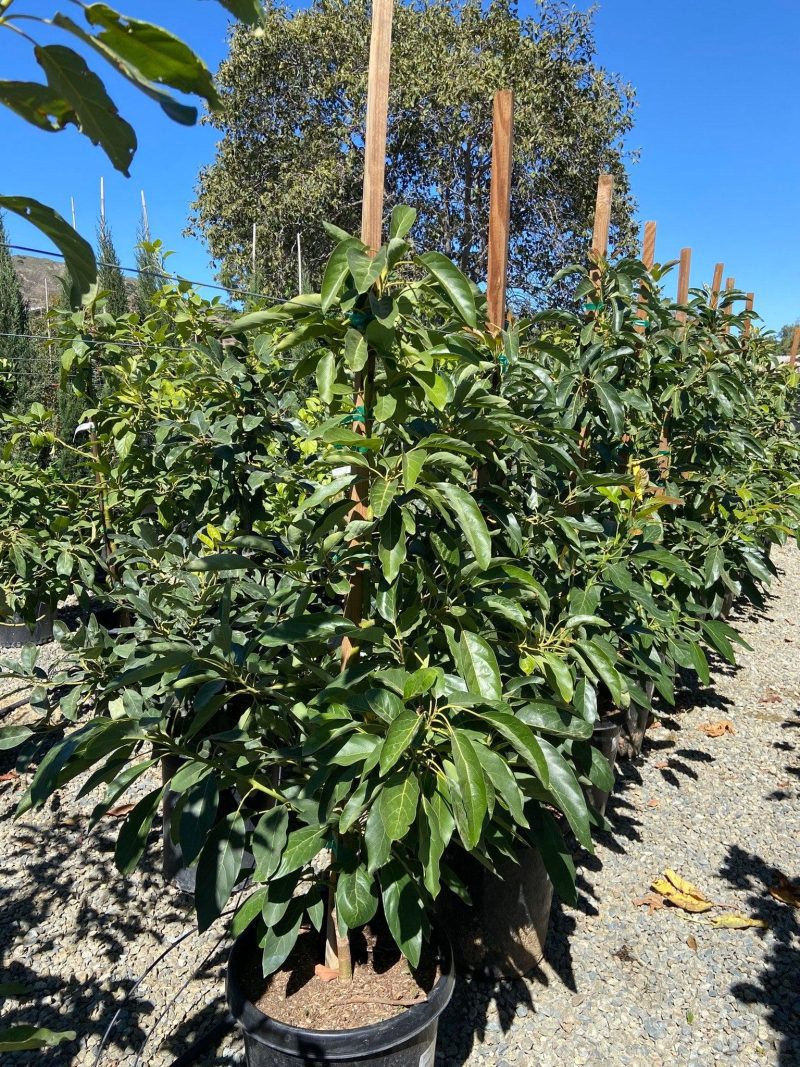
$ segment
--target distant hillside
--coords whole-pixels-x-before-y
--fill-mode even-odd
[[[65,270],[63,262],[40,257],[24,255],[16,255],[12,257],[15,269],[19,278],[24,297],[32,310],[43,310],[47,305],[51,306],[59,300],[62,291],[59,279]]]

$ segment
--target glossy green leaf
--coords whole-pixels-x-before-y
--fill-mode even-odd
[[[197,864],[195,899],[198,927],[201,932],[209,927],[221,914],[229,899],[240,873],[244,852],[246,831],[242,815],[237,812],[228,815],[214,827],[204,845]]]
[[[485,521],[476,500],[461,487],[448,483],[438,482],[435,487],[440,492],[455,515],[480,568],[484,570],[488,568],[491,562],[492,555],[491,538]]]
[[[376,913],[378,905],[378,891],[373,877],[362,863],[351,872],[345,871],[340,873],[337,880],[335,899],[338,919],[349,929],[356,929],[368,923]]]
[[[454,797],[454,813],[458,830],[465,848],[471,850],[475,848],[480,840],[484,821],[488,811],[488,802],[486,781],[480,761],[468,735],[463,730],[455,729],[451,731],[451,751],[456,774],[455,783],[457,791]]]
[[[477,314],[473,292],[470,283],[460,270],[445,256],[437,252],[428,252],[418,258],[418,262],[431,274],[444,292],[453,308],[465,323],[473,328],[477,328]]]
[[[50,239],[62,255],[71,280],[70,299],[73,306],[77,306],[96,280],[97,272],[94,253],[90,244],[86,241],[54,210],[34,199],[20,196],[0,196],[0,209],[11,211],[30,222]]]
[[[138,864],[145,850],[149,833],[160,804],[164,789],[163,786],[153,790],[139,801],[125,819],[120,829],[115,849],[115,863],[120,872],[126,876],[132,872]]]
[[[253,830],[250,845],[255,861],[254,880],[265,881],[272,877],[278,869],[287,840],[288,823],[289,819],[286,807],[282,805],[273,807],[260,817]]]
[[[463,630],[459,642],[459,669],[469,692],[493,700],[502,700],[502,682],[496,656],[487,642],[477,634]]]

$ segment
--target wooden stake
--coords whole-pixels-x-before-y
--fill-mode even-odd
[[[746,294],[746,309],[748,312],[752,312],[754,305],[754,292],[750,292]],[[746,338],[750,336],[751,330],[751,320],[748,316],[745,320],[743,328],[743,336]]]
[[[506,299],[510,228],[510,211],[513,144],[513,121],[514,99],[512,89],[495,92],[493,104],[493,128],[488,248],[487,297],[489,330],[499,332],[504,328],[506,317]]]
[[[101,224],[105,226],[105,202],[104,179],[101,175],[100,180],[100,214]]]
[[[298,294],[302,294],[303,288],[302,261],[301,235],[299,231],[296,236],[298,280]]]
[[[797,363],[797,357],[800,350],[800,325],[794,328],[789,356],[789,364],[791,367],[795,367]]]
[[[717,263],[715,266],[712,286],[710,306],[715,309],[717,308],[719,295],[721,290],[724,267],[724,263]]]
[[[680,252],[677,294],[677,304],[683,305],[688,304],[691,258],[691,248],[683,248]],[[685,321],[688,315],[683,311],[679,311],[676,317],[681,321]]]
[[[373,256],[380,249],[382,233],[385,163],[387,131],[393,0],[373,0],[370,54],[368,81],[361,239]],[[366,435],[374,372],[374,355],[370,352],[365,369],[354,376],[355,407],[356,415],[351,426],[355,432]],[[359,623],[363,616],[365,582],[363,569],[359,568],[353,574],[344,607],[344,615],[352,622]],[[349,518],[366,517],[369,507],[369,480],[367,470],[361,470],[351,492],[353,506]],[[347,668],[355,652],[355,646],[346,636],[342,642],[342,671]]]
[[[591,250],[597,256],[605,258],[608,252],[608,247],[614,184],[613,174],[604,172],[599,175],[597,191],[593,234]]]
[[[74,197],[71,196],[70,199],[71,211],[72,225],[73,229],[76,229],[76,217],[75,202]]]
[[[726,292],[732,291],[735,287],[735,277],[728,277],[726,280]],[[732,303],[729,303],[725,309],[725,313],[726,317],[730,317],[732,313]],[[723,332],[726,336],[729,331],[729,324],[726,324]]]
[[[148,213],[144,189],[141,191],[141,198],[142,218],[143,232],[145,240],[149,242],[150,240],[150,233]]]
[[[645,221],[642,254],[642,261],[647,270],[651,271],[655,262],[655,250],[657,225],[655,221]]]

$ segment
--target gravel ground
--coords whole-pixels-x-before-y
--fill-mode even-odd
[[[800,823],[800,553],[794,544],[773,556],[783,574],[765,611],[734,620],[754,651],[741,653],[739,669],[717,668],[709,688],[684,694],[676,711],[665,712],[648,734],[643,758],[622,768],[608,814],[613,828],[600,839],[595,856],[581,856],[579,906],[554,906],[545,959],[536,975],[522,982],[463,982],[440,1025],[439,1067],[525,1064],[651,1067],[668,1062],[684,1067],[724,1064],[800,1067],[800,913],[767,894],[780,875],[800,876],[797,842]],[[0,784],[0,981],[22,980],[34,991],[36,1001],[6,1002],[6,1018],[77,1031],[76,1041],[52,1051],[5,1054],[2,1066],[93,1067],[103,1035],[119,1009],[99,1062],[105,1067],[165,1067],[224,1015],[223,976],[226,947],[215,930],[195,936],[190,900],[160,880],[156,829],[146,865],[126,880],[113,869],[114,826],[107,819],[87,838],[86,827],[94,800],[74,801],[81,780],[63,790],[57,803],[12,823],[10,815],[28,776]],[[769,922],[769,930],[724,930],[689,922],[672,908],[652,911],[635,904],[667,866],[694,882],[712,899]],[[241,1040],[234,1032],[196,1061],[207,1066],[242,1062]],[[725,717],[737,732],[710,739],[697,727]],[[0,706],[13,705],[20,697],[7,685]],[[3,714],[4,725],[25,716],[22,707]],[[12,753],[0,753],[0,775],[13,765]]]

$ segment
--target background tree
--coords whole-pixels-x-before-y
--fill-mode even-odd
[[[128,313],[128,295],[118,256],[114,245],[110,227],[106,219],[101,217],[98,227],[97,236],[98,266],[98,283],[99,289],[106,292],[106,310],[117,318]]]
[[[519,296],[532,292],[575,255],[584,253],[592,220],[597,174],[602,167],[612,170],[617,180],[613,237],[621,251],[631,248],[633,206],[627,181],[623,140],[632,123],[633,89],[596,65],[591,13],[577,12],[561,0],[540,0],[535,17],[521,18],[509,0],[483,6],[480,0],[414,0],[396,7],[392,63],[386,211],[401,201],[419,210],[415,236],[422,245],[439,247],[478,281],[486,272],[493,91],[511,86],[516,95],[510,286]],[[223,106],[205,119],[223,133],[215,161],[201,171],[190,231],[205,238],[227,284],[243,285],[248,276],[254,214],[262,236],[258,268],[266,291],[280,295],[295,291],[297,232],[302,232],[304,268],[315,285],[331,243],[321,223],[328,219],[353,233],[359,230],[369,21],[369,0],[316,0],[307,11],[289,12],[272,0],[260,29],[233,28],[228,55],[217,76]]]
[[[8,239],[2,213],[0,213],[0,410],[14,406],[22,396],[28,393],[33,375],[37,353],[34,340],[23,335],[31,333],[29,308],[23,294],[10,250],[7,246]]]
[[[783,354],[788,354],[790,350],[795,329],[800,325],[800,318],[794,321],[783,325],[778,332],[778,341],[779,351]]]

